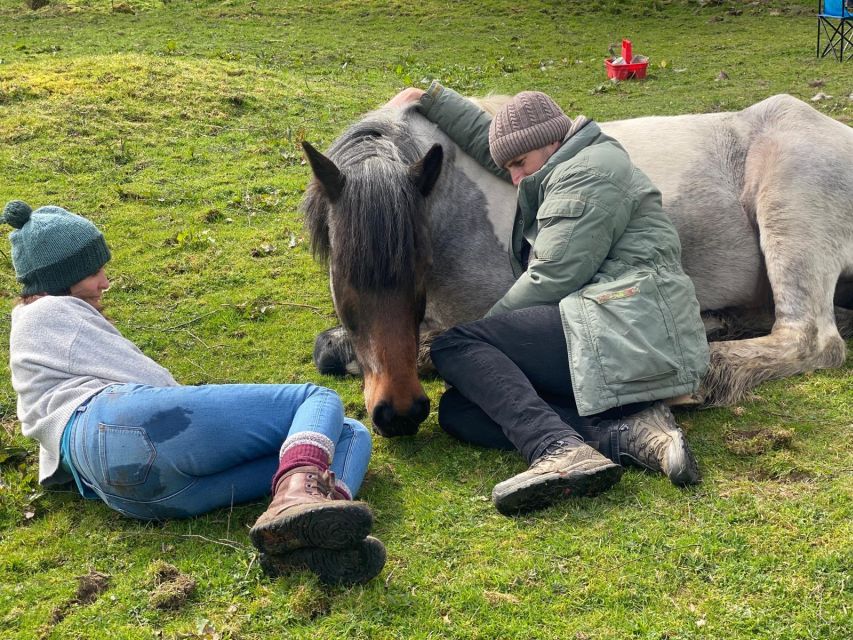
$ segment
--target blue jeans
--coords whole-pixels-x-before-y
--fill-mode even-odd
[[[360,423],[344,416],[342,402],[334,391],[311,384],[263,385],[220,385],[157,387],[137,384],[118,384],[107,387],[78,409],[63,435],[62,462],[70,467],[83,495],[100,498],[113,509],[133,518],[160,520],[193,516],[224,506],[257,499],[269,493],[272,476],[278,468],[280,446],[287,437],[305,431],[321,433],[335,445],[331,468],[355,496],[365,475],[372,447],[369,431]]]

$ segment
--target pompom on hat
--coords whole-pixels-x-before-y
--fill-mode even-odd
[[[12,260],[17,280],[23,284],[22,296],[44,293],[51,294],[62,294],[79,281],[98,272],[110,260],[111,255],[103,235],[92,222],[60,207],[46,206],[33,210],[27,203],[15,199],[5,205],[1,219],[16,229],[9,235],[12,247]]]
[[[573,122],[548,95],[537,91],[524,91],[516,95],[497,112],[491,123],[489,130],[489,147],[492,158],[498,167],[504,168],[507,162],[520,155],[562,140],[571,128]]]

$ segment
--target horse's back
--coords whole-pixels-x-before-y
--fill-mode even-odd
[[[830,234],[853,228],[853,130],[788,95],[777,95],[737,112],[673,116],[656,116],[604,123],[601,128],[625,146],[635,163],[662,191],[665,210],[672,217],[682,239],[684,268],[693,279],[703,309],[769,305],[769,287],[759,240],[760,225],[791,224],[811,231],[817,242],[844,254],[851,243],[844,237],[840,245],[830,242]],[[766,206],[772,202],[804,203],[808,199],[811,203],[796,221],[774,221],[773,214],[786,215],[780,207]],[[765,218],[755,219],[761,210]]]

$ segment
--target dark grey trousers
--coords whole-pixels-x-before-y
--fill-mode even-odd
[[[431,349],[432,360],[443,379],[453,387],[444,394],[439,405],[439,424],[449,434],[463,441],[490,448],[517,449],[529,463],[538,458],[552,442],[572,438],[581,439],[618,464],[614,421],[646,408],[650,403],[626,405],[595,416],[581,417],[576,410],[561,317],[557,306],[537,306],[483,319],[451,328],[433,341]]]

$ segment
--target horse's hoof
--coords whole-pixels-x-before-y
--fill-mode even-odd
[[[359,375],[360,371],[353,348],[345,331],[342,327],[336,327],[320,333],[315,340],[313,355],[313,360],[316,367],[321,374],[338,376],[353,375]]]

